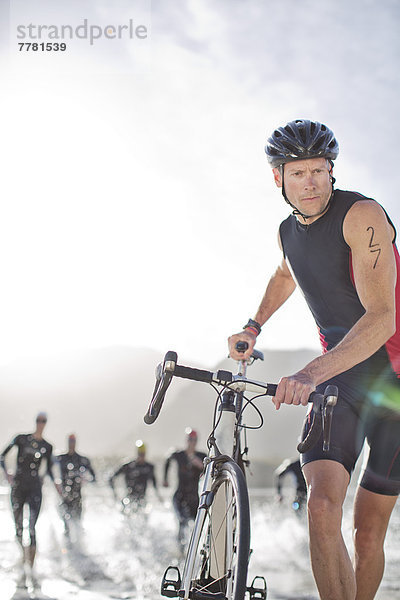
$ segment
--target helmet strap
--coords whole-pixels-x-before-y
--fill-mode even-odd
[[[333,170],[334,164],[332,160],[330,159],[328,159],[328,160],[330,167],[329,172],[332,184],[332,194],[333,192],[333,187],[336,181],[336,180],[333,176]]]

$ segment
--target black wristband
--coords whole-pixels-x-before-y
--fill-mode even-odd
[[[261,332],[261,325],[256,321],[250,318],[246,324],[243,328],[244,329],[248,328],[246,327],[251,327],[257,331],[258,332],[257,334],[258,336]]]

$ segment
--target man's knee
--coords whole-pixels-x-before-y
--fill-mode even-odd
[[[308,502],[308,510],[310,518],[310,523],[312,526],[312,521],[321,527],[328,528],[332,525],[336,530],[337,524],[341,522],[342,514],[342,506],[346,493],[349,480],[349,475],[343,465],[335,461],[330,460],[322,461],[322,460],[306,464],[303,469],[307,482],[309,491]]]
[[[373,555],[383,550],[383,549],[387,526],[387,520],[379,519],[377,514],[371,515],[369,519],[363,519],[355,518],[354,529],[353,535],[356,553],[358,555]]]
[[[360,526],[354,530],[354,538],[355,552],[358,559],[365,559],[369,557],[375,557],[383,551],[384,540],[385,536],[382,532],[375,529],[368,526]]]
[[[315,530],[321,535],[331,535],[339,529],[340,527],[342,516],[342,505],[339,499],[329,494],[322,491],[311,491],[308,500],[308,511],[310,528]]]
[[[16,539],[18,543],[22,548],[23,545],[23,533],[22,529],[18,528],[16,530]]]
[[[326,494],[322,492],[310,492],[308,502],[308,510],[310,514],[314,518],[319,520],[327,518],[338,510],[337,502],[333,498]]]
[[[376,554],[382,553],[387,529],[391,514],[396,502],[396,497],[392,496],[385,496],[371,492],[363,488],[359,488],[356,497],[355,503],[354,526],[354,539],[356,554],[359,557],[365,557]]]
[[[36,533],[35,528],[30,527],[29,530],[30,545],[32,546],[36,546]]]

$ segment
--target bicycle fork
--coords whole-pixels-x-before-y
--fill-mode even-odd
[[[191,582],[191,576],[196,558],[196,551],[199,541],[207,511],[213,501],[213,494],[211,490],[213,467],[213,459],[206,457],[206,464],[205,473],[203,481],[203,485],[196,517],[190,541],[182,579],[181,579],[178,567],[168,567],[164,574],[161,587],[161,595],[172,598],[175,597],[180,597],[187,600],[189,597]],[[171,572],[175,574],[171,579]]]

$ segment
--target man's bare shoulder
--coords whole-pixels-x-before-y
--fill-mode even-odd
[[[347,213],[343,223],[343,234],[346,242],[350,244],[361,235],[365,235],[365,231],[379,231],[392,237],[393,233],[393,229],[384,210],[380,204],[374,200],[363,198],[354,203]]]

